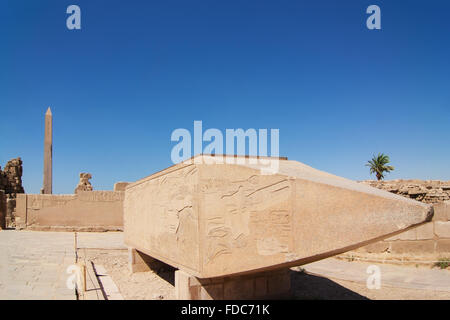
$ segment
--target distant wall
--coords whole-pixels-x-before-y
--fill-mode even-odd
[[[369,245],[357,250],[357,252],[376,253],[388,253],[394,255],[401,255],[408,254],[418,256],[430,257],[435,256],[450,256],[450,203],[441,203],[434,206],[435,214],[432,221],[376,243]]]
[[[444,257],[450,257],[450,200],[450,181],[435,181],[431,180],[427,181],[417,180],[392,180],[390,181],[363,181],[363,183],[397,194],[419,201],[433,204],[434,214],[432,221],[406,231],[381,241],[377,242],[347,253],[341,256],[354,256],[358,257],[391,260],[434,260]]]
[[[383,180],[379,181],[373,180],[369,180],[361,181],[361,183],[365,184],[403,196],[412,199],[422,202],[432,204],[438,203],[450,200],[450,181],[428,180],[405,180],[399,179],[397,180]]]
[[[16,221],[16,229],[44,230],[81,231],[102,231],[123,230],[123,207],[124,191],[82,191],[77,194],[67,195],[27,194],[17,194]]]
[[[4,229],[6,226],[6,198],[5,194],[3,190],[0,190],[0,230]]]

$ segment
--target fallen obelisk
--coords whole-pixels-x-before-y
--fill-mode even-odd
[[[125,242],[130,248],[130,261],[132,269],[138,270],[159,260],[176,268],[175,283],[178,299],[225,299],[254,298],[279,294],[289,290],[290,282],[288,268],[312,262],[345,252],[385,238],[431,219],[433,210],[431,206],[321,171],[295,161],[279,160],[278,172],[274,174],[261,174],[261,165],[250,163],[251,158],[239,159],[245,162],[240,164],[218,164],[220,157],[200,155],[135,182],[126,187],[124,205],[124,222]]]

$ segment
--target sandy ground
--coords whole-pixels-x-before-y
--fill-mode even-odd
[[[292,279],[292,298],[310,300],[335,299],[344,299],[359,300],[372,299],[376,300],[395,299],[406,300],[423,299],[450,300],[450,292],[444,292],[428,290],[418,290],[383,286],[379,289],[368,290],[365,283],[361,283],[328,278],[311,275],[304,272],[299,268],[293,268],[291,275]],[[174,269],[170,267],[152,272],[144,272],[131,274],[128,269],[128,258],[126,250],[80,249],[78,255],[92,261],[96,265],[102,265],[106,270],[118,287],[124,299],[142,300],[158,300],[175,299],[174,278]]]

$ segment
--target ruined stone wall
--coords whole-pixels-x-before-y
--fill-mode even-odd
[[[388,180],[384,181],[368,180],[360,182],[368,185],[416,200],[426,203],[432,204],[450,200],[450,181],[426,180]]]
[[[0,230],[4,229],[6,226],[6,222],[5,217],[6,219],[6,198],[5,194],[3,190],[0,190]]]
[[[17,229],[43,230],[56,231],[114,231],[123,229],[123,207],[124,191],[81,191],[76,194],[68,195],[24,194],[19,194],[17,198],[17,212],[16,219]]]
[[[5,196],[0,198],[0,211],[3,207],[5,208],[4,219],[6,227],[11,228],[15,227],[15,221],[16,199],[17,194],[24,193],[24,189],[22,185],[22,176],[23,172],[22,161],[20,157],[13,159],[8,161],[3,170],[2,170],[0,166],[0,189],[4,192]]]
[[[362,183],[419,201],[432,204],[434,208],[434,215],[432,221],[419,226],[381,241],[347,253],[343,256],[347,257],[351,256],[367,258],[391,260],[427,260],[431,261],[444,257],[450,257],[450,181],[422,180],[398,180],[378,181],[368,180],[360,182]]]

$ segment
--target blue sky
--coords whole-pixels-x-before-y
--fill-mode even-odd
[[[38,193],[42,185],[44,114],[49,105],[53,113],[53,193],[73,193],[80,172],[92,172],[94,189],[111,189],[116,181],[133,181],[171,165],[170,152],[175,143],[170,141],[171,132],[177,128],[193,129],[193,120],[202,120],[204,129],[217,128],[225,132],[225,128],[278,128],[280,132],[280,154],[334,174],[357,180],[370,178],[366,162],[374,153],[383,152],[389,155],[396,170],[386,178],[450,179],[450,26],[448,1],[330,1],[219,0],[109,1],[98,0],[52,1],[0,1],[0,163],[3,167],[7,160],[21,155],[24,163],[24,186],[27,193]],[[66,7],[75,3],[81,7],[81,30],[67,30],[66,25]],[[381,30],[367,30],[365,9],[373,3],[381,7]]]

